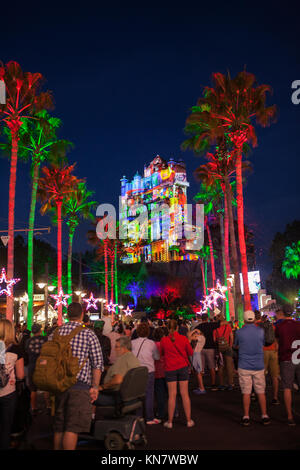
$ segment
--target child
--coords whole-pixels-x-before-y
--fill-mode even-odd
[[[192,364],[197,374],[197,378],[199,387],[192,391],[198,395],[202,395],[206,393],[203,382],[201,352],[205,344],[205,337],[201,331],[195,328],[190,334],[190,339],[191,345],[194,351],[192,359]]]

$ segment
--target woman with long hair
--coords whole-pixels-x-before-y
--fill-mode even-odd
[[[187,422],[187,427],[191,427],[195,425],[194,421],[191,418],[191,404],[188,390],[189,370],[190,360],[189,358],[193,356],[193,350],[187,337],[179,334],[178,331],[178,325],[176,320],[170,320],[168,324],[169,335],[162,338],[161,341],[161,354],[164,358],[165,362],[165,373],[169,396],[168,403],[168,421],[164,423],[164,426],[170,429],[173,427],[173,420],[176,403],[177,387],[177,383],[178,381],[185,414]]]
[[[15,341],[15,331],[13,323],[7,319],[0,319],[0,338],[2,357],[5,362],[5,368],[6,372],[9,377],[7,384],[4,387],[0,388],[0,425],[1,429],[0,436],[0,450],[9,449],[10,441],[10,435],[13,424],[14,415],[17,402],[16,380],[24,380],[24,361],[20,350]]]

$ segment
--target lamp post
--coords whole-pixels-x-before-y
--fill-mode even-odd
[[[47,262],[45,265],[45,274],[42,279],[42,282],[37,283],[37,285],[40,289],[44,289],[44,299],[45,319],[45,323],[47,326],[48,322],[48,292],[52,292],[55,288],[55,286],[49,285],[51,286],[48,285],[49,279],[49,266]]]

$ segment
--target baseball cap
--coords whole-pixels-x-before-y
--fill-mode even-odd
[[[255,313],[253,311],[249,310],[248,310],[244,312],[244,321],[249,322],[254,322],[255,320]]]
[[[36,323],[32,325],[32,329],[31,330],[33,334],[34,334],[38,333],[41,329],[41,325],[40,325]]]

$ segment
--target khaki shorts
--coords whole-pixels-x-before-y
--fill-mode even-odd
[[[278,355],[277,351],[275,351],[269,350],[271,351],[266,350],[265,352],[264,350],[264,360],[265,372],[269,372],[272,378],[278,378],[279,374],[279,370]]]
[[[257,394],[261,394],[265,393],[266,382],[265,381],[265,373],[264,369],[258,371],[246,370],[238,368],[238,372],[239,378],[239,382],[241,389],[242,394],[251,394],[252,390],[252,386],[254,386],[254,389]]]
[[[89,390],[70,389],[56,396],[55,403],[55,412],[53,428],[55,432],[71,432],[75,433],[88,432],[90,431],[92,416],[92,404],[90,400]]]

